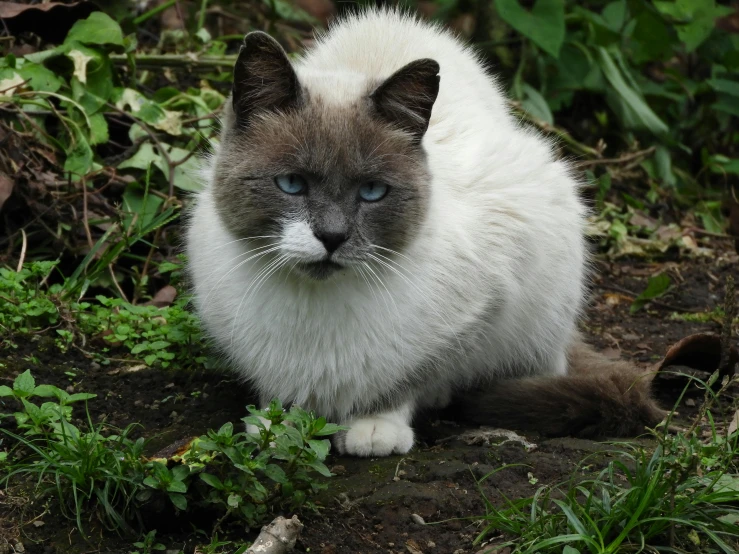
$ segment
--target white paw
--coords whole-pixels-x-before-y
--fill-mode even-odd
[[[381,456],[387,456],[393,454],[406,454],[414,445],[414,432],[406,423],[393,418],[374,417],[358,419],[351,422],[339,450],[345,454],[362,457]]]

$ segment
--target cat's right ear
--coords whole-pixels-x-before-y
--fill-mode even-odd
[[[246,35],[235,65],[232,95],[233,109],[239,126],[246,126],[254,114],[266,111],[281,111],[298,104],[301,93],[300,85],[296,74],[284,50],[276,40],[264,32],[256,31]]]

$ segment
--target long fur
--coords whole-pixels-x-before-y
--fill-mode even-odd
[[[301,85],[325,106],[356,103],[361,94],[413,60],[431,58],[440,64],[440,89],[423,142],[431,178],[429,211],[416,238],[399,254],[377,251],[393,259],[391,268],[377,262],[369,279],[351,271],[329,282],[307,282],[279,272],[270,274],[264,259],[247,253],[251,244],[229,234],[215,209],[212,182],[197,197],[188,232],[188,250],[197,306],[207,330],[230,358],[235,368],[258,388],[263,398],[278,396],[285,402],[294,402],[358,429],[353,439],[350,431],[345,451],[366,456],[408,451],[414,440],[409,424],[417,407],[446,405],[454,391],[468,389],[479,381],[492,382],[492,396],[470,408],[479,421],[499,418],[507,408],[525,412],[525,401],[544,395],[537,410],[516,420],[522,424],[563,432],[584,429],[644,396],[625,388],[627,373],[611,372],[608,377],[579,377],[575,326],[584,303],[587,256],[584,232],[587,211],[578,194],[579,185],[568,162],[556,158],[551,141],[523,125],[509,113],[503,93],[474,52],[440,28],[396,12],[369,10],[340,21],[294,66]],[[508,381],[531,376],[564,376],[570,355],[572,378],[553,377],[543,381]],[[228,105],[223,122],[227,130],[236,123]],[[216,154],[212,163],[230,163]],[[586,401],[598,390],[600,401]],[[623,432],[625,423],[607,429]]]
[[[575,436],[583,438],[598,438],[636,436],[644,433],[663,419],[666,414],[652,398],[650,389],[653,375],[625,361],[607,358],[582,341],[575,341],[570,349],[568,374],[564,376],[538,377],[499,381],[493,386],[469,395],[457,407],[463,418],[475,423],[527,431],[535,431],[544,436]]]

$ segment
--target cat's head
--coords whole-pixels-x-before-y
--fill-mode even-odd
[[[307,82],[302,84],[281,46],[266,34],[258,32],[247,35],[235,66],[231,104],[227,108],[221,150],[215,169],[214,194],[218,214],[235,239],[262,237],[263,249],[278,257],[308,277],[322,280],[341,268],[364,263],[402,251],[419,229],[427,213],[430,192],[429,175],[421,142],[427,128],[439,86],[439,65],[429,58],[412,62],[383,81],[369,83],[357,97],[339,101],[328,99]]]

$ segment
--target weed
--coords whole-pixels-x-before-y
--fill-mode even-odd
[[[162,551],[166,550],[166,546],[164,544],[155,542],[157,530],[152,530],[145,534],[140,541],[133,543],[133,546],[140,550],[128,553],[131,554],[152,554],[156,551]]]
[[[550,487],[542,485],[533,497],[519,500],[505,499],[506,506],[498,509],[480,490],[487,508],[485,527],[476,540],[477,545],[495,529],[515,538],[506,543],[517,554],[539,552],[608,554],[649,551],[681,552],[688,551],[735,553],[739,541],[739,468],[736,462],[739,457],[739,431],[725,437],[718,432],[708,411],[713,397],[710,379],[706,387],[706,401],[699,417],[707,417],[711,425],[711,436],[705,441],[690,430],[686,433],[671,434],[654,431],[659,445],[651,452],[643,447],[621,443],[621,450],[609,452],[617,457],[594,478],[581,480],[576,472],[570,482]],[[479,487],[492,473],[479,480]]]
[[[160,308],[150,305],[135,306],[123,300],[97,296],[95,302],[67,300],[64,291],[75,290],[76,285],[70,285],[69,279],[63,283],[44,286],[56,266],[55,262],[33,262],[19,272],[0,267],[0,326],[8,331],[9,341],[13,336],[36,333],[50,327],[65,327],[55,329],[57,336],[54,342],[62,353],[75,344],[77,338],[98,339],[109,346],[121,348],[150,366],[166,368],[175,363],[182,367],[207,364],[198,318],[186,309],[189,299],[185,296],[179,298],[170,306]]]
[[[192,506],[206,507],[219,516],[217,525],[229,518],[240,519],[250,526],[258,526],[270,512],[278,507],[294,510],[302,506],[312,507],[309,496],[325,487],[314,475],[332,476],[324,462],[330,448],[327,437],[341,428],[296,407],[285,413],[278,401],[273,401],[265,411],[249,407],[250,415],[243,421],[258,426],[259,434],[235,433],[231,423],[196,439],[178,459],[148,459],[144,456],[145,438],[133,438],[136,424],[120,430],[103,423],[93,424],[88,414],[84,430],[71,423],[72,410],[69,404],[92,399],[94,395],[83,393],[71,395],[51,385],[37,385],[29,370],[16,377],[13,387],[0,386],[0,396],[15,399],[19,409],[14,414],[17,432],[2,431],[15,441],[15,447],[0,458],[7,472],[4,483],[21,479],[23,487],[33,486],[39,495],[55,497],[63,514],[74,520],[83,536],[85,524],[93,515],[109,529],[130,531],[144,527],[139,510],[148,503],[158,507],[157,498],[165,496],[177,511],[186,511]],[[57,400],[37,406],[29,400],[35,397],[53,397]],[[154,535],[150,533],[139,548],[151,550]],[[266,427],[260,417],[270,422]]]

